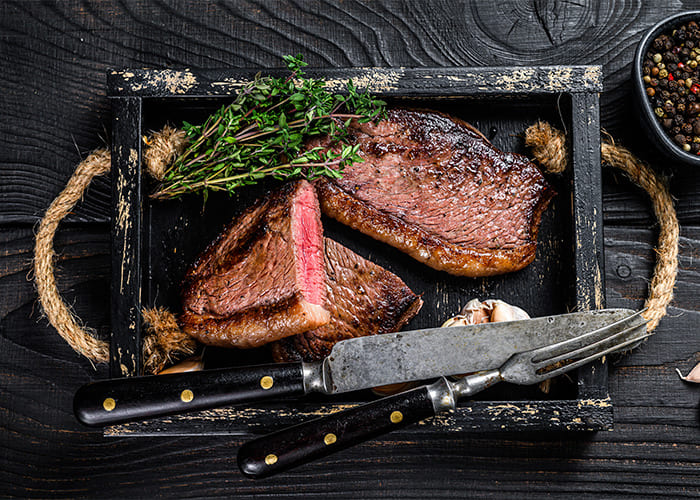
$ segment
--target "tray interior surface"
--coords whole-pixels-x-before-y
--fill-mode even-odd
[[[404,329],[412,329],[437,326],[456,313],[472,298],[498,298],[523,308],[534,317],[567,312],[576,309],[573,227],[571,196],[571,174],[547,177],[557,193],[542,218],[535,261],[522,271],[489,278],[464,278],[433,270],[399,251],[325,217],[323,223],[325,234],[401,277],[414,292],[422,295],[424,305],[420,312]],[[276,185],[274,181],[260,186],[242,188],[232,196],[220,193],[210,195],[205,204],[201,195],[188,195],[178,200],[160,201],[144,197],[143,215],[144,235],[142,250],[143,302],[145,306],[162,305],[176,312],[180,310],[179,288],[186,269],[231,220],[257,198]],[[471,123],[480,130],[501,150],[530,155],[524,145],[524,130],[539,118],[568,129],[571,119],[571,99],[566,95],[550,95],[522,97],[505,96],[432,98],[389,98],[389,105],[442,111]],[[159,130],[165,123],[180,124],[182,120],[198,123],[228,100],[220,98],[204,99],[144,99],[143,130]],[[537,387],[523,387],[500,384],[477,396],[482,400],[576,399],[576,375],[558,378],[547,395]],[[211,349],[209,353],[222,365],[243,365],[271,361],[265,347],[252,350]],[[333,401],[362,401],[373,397],[369,391],[336,396]],[[154,185],[146,181],[144,188],[146,194],[152,192]]]
[[[414,291],[423,295],[424,307],[406,329],[437,326],[453,315],[471,298],[501,298],[537,316],[604,307],[598,91],[603,90],[600,66],[547,66],[506,68],[342,68],[309,70],[312,77],[323,78],[330,89],[340,93],[349,77],[395,106],[435,109],[468,121],[482,131],[500,150],[530,155],[524,146],[524,130],[540,118],[567,132],[570,168],[563,175],[547,175],[557,194],[542,217],[535,262],[522,271],[484,279],[461,278],[432,270],[400,252],[324,217],[324,233],[401,277]],[[172,70],[129,69],[108,71],[109,94],[113,99],[113,213],[112,224],[113,268],[111,369],[113,376],[133,376],[140,372],[141,307],[161,305],[178,312],[180,282],[188,266],[225,225],[276,183],[268,183],[227,195],[211,196],[205,205],[199,195],[163,202],[147,198],[155,186],[141,172],[142,135],[169,123],[177,126],[184,120],[197,123],[224,103],[260,70]],[[613,412],[607,389],[607,369],[602,361],[555,380],[547,395],[537,387],[498,385],[447,414],[427,420],[409,430],[443,432],[523,430],[595,430],[612,428]],[[375,397],[369,390],[332,397],[321,396],[220,408],[106,428],[105,435],[120,436],[225,434],[246,435],[262,433],[355,405]],[[266,348],[251,350],[210,349],[207,354],[220,366],[250,364],[270,361]]]

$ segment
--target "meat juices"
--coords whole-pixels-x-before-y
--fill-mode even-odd
[[[330,314],[324,307],[326,292],[322,228],[316,192],[308,181],[288,182],[277,191],[260,200],[247,210],[214,241],[187,272],[183,284],[181,325],[184,330],[202,343],[227,347],[250,348],[313,329],[329,322]]]
[[[360,145],[360,155],[366,160],[346,167],[341,179],[320,178],[315,181],[323,213],[372,237],[395,247],[433,268],[457,275],[474,277],[495,275],[522,269],[535,259],[537,233],[541,215],[554,193],[536,166],[524,156],[499,151],[480,133],[465,122],[436,112],[395,109],[389,111],[386,119],[378,123],[350,124],[349,143]],[[310,146],[335,147],[324,138],[311,141]]]
[[[327,307],[332,317],[328,324],[307,332],[283,339],[272,344],[273,359],[278,362],[303,360],[308,362],[317,361],[328,355],[336,342],[355,337],[395,332],[399,330],[419,312],[423,302],[400,278],[389,271],[367,260],[340,244],[326,237],[325,242],[325,252]]]

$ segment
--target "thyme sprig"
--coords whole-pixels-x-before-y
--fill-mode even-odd
[[[211,191],[226,191],[230,193],[240,187],[254,184],[266,177],[281,179],[301,177],[311,179],[323,176],[339,179],[345,166],[361,160],[357,146],[350,146],[346,140],[346,129],[353,119],[363,122],[380,119],[385,113],[385,103],[366,92],[358,91],[351,80],[346,85],[347,94],[331,94],[325,89],[323,80],[307,78],[302,68],[307,65],[300,56],[284,56],[290,76],[279,78],[258,75],[240,91],[232,103],[221,108],[200,125],[182,123],[190,145],[166,171],[163,180],[152,197],[157,198],[179,197],[187,193],[202,192],[205,199]],[[305,148],[308,137],[328,135],[336,148]]]

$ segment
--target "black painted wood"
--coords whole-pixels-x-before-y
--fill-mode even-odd
[[[603,1],[364,2],[184,1],[179,2],[82,0],[53,1],[0,1],[0,138],[0,249],[0,496],[134,498],[187,496],[333,498],[697,498],[700,493],[699,387],[679,382],[674,368],[687,372],[700,358],[697,335],[699,317],[698,252],[700,237],[700,174],[673,166],[644,142],[634,116],[629,67],[634,49],[644,30],[669,14],[700,7],[699,2]],[[87,152],[110,141],[111,115],[105,76],[109,67],[201,68],[276,67],[282,54],[301,52],[314,67],[421,67],[600,64],[605,78],[600,111],[601,126],[658,170],[673,174],[670,183],[681,221],[681,267],[672,305],[653,338],[629,355],[611,361],[609,388],[615,419],[614,431],[594,433],[547,432],[533,433],[410,433],[403,431],[267,480],[252,483],[237,472],[233,458],[242,440],[234,436],[104,439],[100,431],[85,430],[71,414],[72,394],[86,382],[108,377],[106,366],[95,367],[74,353],[41,316],[29,275],[34,224]],[[104,337],[109,333],[111,284],[109,226],[111,192],[109,179],[97,179],[57,238],[58,286],[84,322]],[[606,168],[603,173],[607,306],[641,307],[653,267],[656,230],[646,197],[621,176]],[[502,127],[497,142],[522,132]]]
[[[572,210],[575,223],[575,230],[572,250],[576,272],[576,280],[575,285],[578,311],[605,308],[604,264],[603,259],[603,237],[599,228],[603,227],[602,212],[602,187],[600,163],[599,107],[598,97],[589,93],[577,92],[572,96],[572,120],[570,145],[573,175],[571,188]],[[578,399],[603,399],[608,396],[607,385],[607,370],[602,362],[596,362],[587,368],[578,370]]]
[[[604,307],[601,236],[600,151],[598,128],[598,92],[601,88],[600,67],[549,66],[511,69],[506,68],[358,69],[313,70],[314,77],[324,79],[332,90],[342,92],[349,78],[373,93],[390,100],[390,105],[440,109],[491,132],[497,145],[508,151],[527,153],[520,140],[507,142],[503,129],[521,131],[547,113],[571,131],[570,173],[554,179],[559,200],[544,213],[536,262],[521,272],[479,280],[450,276],[421,265],[397,251],[338,224],[324,224],[325,232],[395,273],[425,299],[422,311],[410,322],[413,328],[433,327],[453,315],[471,298],[483,296],[499,297],[524,308],[535,316]],[[222,217],[264,195],[264,187],[241,189],[234,197],[223,195],[203,206],[199,196],[168,203],[148,199],[146,187],[139,198],[140,183],[113,199],[120,212],[140,219],[142,206],[146,208],[145,242],[137,259],[147,265],[129,287],[126,294],[120,289],[113,305],[113,317],[121,317],[140,307],[142,289],[147,296],[146,307],[163,305],[173,311],[180,311],[179,291],[184,270],[220,231]],[[176,71],[125,69],[109,73],[109,91],[115,95],[114,104],[143,98],[148,122],[164,121],[160,111],[167,107],[168,119],[193,121],[188,113],[209,113],[221,100],[203,99],[211,94],[228,96],[256,74],[256,70],[228,71]],[[577,390],[563,391],[547,396],[538,391],[527,400],[519,396],[520,388],[497,392],[499,401],[513,399],[513,405],[544,417],[548,412],[539,413],[538,400],[548,400],[557,407],[571,407],[564,415],[548,414],[553,421],[514,419],[505,426],[509,430],[528,428],[597,429],[594,424],[612,425],[612,408],[607,395],[607,371],[602,363],[580,369]],[[246,432],[245,415],[265,413],[273,426],[289,424],[294,411],[252,404],[225,418],[237,423],[234,432]],[[466,413],[486,429],[495,429],[492,407],[458,407],[458,429]],[[113,332],[111,350],[141,359],[130,330]],[[113,269],[131,270],[134,259],[131,248],[114,241]],[[114,134],[115,149],[133,148],[134,133],[130,130],[124,138]],[[108,431],[108,435],[137,435],[142,426],[125,425]],[[589,420],[578,414],[582,401],[591,401],[588,410],[601,414]],[[347,395],[340,401],[355,403],[367,400],[365,395]],[[233,352],[230,357],[247,358],[242,364],[251,364],[249,352]],[[254,352],[269,363],[269,353],[265,349]],[[112,219],[117,230],[130,221]],[[182,417],[174,415],[166,420],[175,423]],[[562,257],[562,251],[573,256],[571,261]],[[212,432],[218,432],[219,424],[212,422]],[[450,426],[448,419],[439,421],[446,428]],[[536,282],[538,294],[529,293]],[[168,431],[163,419],[157,425]],[[559,275],[568,277],[563,287]],[[308,407],[303,401],[295,409]],[[155,427],[146,425],[149,433]]]
[[[133,97],[113,99],[113,110],[112,187],[112,208],[111,227],[112,249],[112,333],[110,345],[110,372],[112,377],[141,375],[141,271],[143,231],[141,157],[141,99]]]

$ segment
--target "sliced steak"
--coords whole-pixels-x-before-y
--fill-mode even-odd
[[[422,305],[422,299],[412,292],[400,278],[387,270],[365,259],[337,242],[325,238],[325,261],[327,280],[327,308],[332,315],[329,323],[314,330],[283,339],[272,344],[272,350],[274,361],[317,361],[328,355],[336,342],[349,338],[397,331],[416,315]]]
[[[183,285],[181,325],[186,332],[205,344],[229,347],[250,348],[316,328],[328,322],[330,318],[329,312],[323,307],[326,295],[322,229],[317,199],[313,187],[305,180],[285,184],[281,189],[260,200],[246,211],[215,240],[187,272]]]
[[[346,167],[341,179],[320,178],[315,183],[324,213],[376,239],[396,247],[432,268],[463,276],[487,276],[518,270],[528,265],[535,257],[537,234],[541,215],[554,193],[536,166],[522,155],[501,152],[473,127],[462,121],[436,112],[394,109],[380,123],[350,124],[350,143],[359,145],[363,161]],[[323,138],[312,142],[310,146],[336,147]]]

